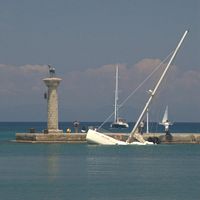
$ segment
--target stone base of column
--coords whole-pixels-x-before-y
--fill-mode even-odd
[[[48,129],[48,134],[63,134],[63,130],[55,129]]]

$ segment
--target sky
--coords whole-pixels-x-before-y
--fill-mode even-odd
[[[0,0],[0,117],[0,121],[47,121],[47,102],[43,97],[46,90],[43,79],[48,77],[48,63],[56,68],[56,75],[62,79],[58,89],[59,101],[59,121],[104,121],[111,115],[114,109],[115,66],[119,65],[119,103],[124,101],[142,82],[175,48],[185,30],[189,28],[189,32],[167,76],[150,108],[150,120],[155,121],[160,121],[166,106],[168,104],[170,119],[175,122],[199,122],[200,116],[200,55],[200,4],[198,0],[86,0],[17,0]],[[155,86],[159,74],[156,75],[128,99],[118,112],[128,121],[136,121],[148,97],[147,91]],[[112,116],[109,121],[113,120]]]

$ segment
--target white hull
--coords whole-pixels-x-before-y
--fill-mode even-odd
[[[146,141],[144,143],[135,141],[131,143],[125,143],[127,142],[117,140],[107,135],[101,133],[94,130],[89,129],[86,136],[86,139],[88,143],[103,145],[150,145],[154,144],[154,143]]]
[[[129,128],[129,125],[125,122],[113,122],[110,127],[113,128]]]
[[[86,136],[86,139],[88,143],[98,144],[105,145],[116,145],[121,144],[126,145],[126,142],[120,141],[117,140],[105,134],[100,133],[94,130],[89,129]]]

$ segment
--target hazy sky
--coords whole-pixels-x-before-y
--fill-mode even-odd
[[[59,90],[59,121],[66,121],[78,120],[83,121],[103,121],[113,112],[115,77],[115,65],[119,63],[119,72],[120,76],[119,85],[120,90],[119,97],[121,102],[127,97],[176,46],[180,38],[186,29],[191,29],[185,40],[161,89],[150,110],[151,119],[160,121],[166,105],[169,105],[169,114],[173,121],[194,121],[199,122],[200,118],[200,27],[200,5],[199,0],[67,0],[0,0],[0,103],[0,121],[46,121],[47,106],[42,94],[47,90],[42,80],[48,75],[47,64],[52,64],[56,69],[56,73],[62,80]],[[129,121],[136,120],[147,98],[146,90],[153,88],[154,82],[150,81],[143,88],[127,101],[120,111],[121,115]]]

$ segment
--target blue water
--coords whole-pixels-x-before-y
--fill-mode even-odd
[[[31,126],[41,131],[46,127],[46,123],[0,123],[0,199],[5,200],[90,200],[191,200],[199,200],[200,196],[200,145],[163,145],[165,144],[150,146],[103,146],[83,144],[26,144],[11,142],[9,141],[15,139],[15,132],[26,132]],[[176,128],[177,132],[198,132],[200,125],[199,123],[182,123],[181,127],[179,123]],[[64,128],[70,127],[72,123],[63,123],[59,125]],[[99,124],[93,123],[94,127]]]

